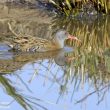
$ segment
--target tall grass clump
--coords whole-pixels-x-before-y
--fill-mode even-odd
[[[94,9],[98,12],[104,13],[106,14],[110,13],[110,1],[108,0],[49,0],[49,2],[51,2],[58,10],[59,11],[62,13],[63,13],[67,16],[72,15],[76,15],[81,13],[82,11],[83,13],[86,8],[87,12],[91,11],[89,10],[93,11],[94,15],[95,14]]]

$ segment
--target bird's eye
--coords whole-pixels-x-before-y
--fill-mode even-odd
[[[68,34],[68,32],[64,32],[64,35],[67,36]]]

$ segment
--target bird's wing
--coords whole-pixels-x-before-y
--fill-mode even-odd
[[[49,51],[54,50],[58,47],[53,43],[53,42],[49,40],[36,37],[21,37],[23,38],[19,38],[15,39],[13,44],[14,46],[13,45],[14,49],[15,49],[23,51],[37,51],[42,52],[51,50]]]

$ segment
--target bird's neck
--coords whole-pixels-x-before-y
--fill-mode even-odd
[[[58,48],[60,49],[64,47],[64,45],[62,41],[61,42],[57,40],[54,39],[53,42],[57,49]]]

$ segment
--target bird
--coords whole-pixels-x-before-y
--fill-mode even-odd
[[[17,35],[12,28],[11,24],[9,23],[8,22],[9,30],[16,36],[13,41],[13,42],[10,43],[12,44],[8,43],[8,45],[14,50],[25,52],[42,52],[51,51],[58,50],[64,48],[65,44],[64,46],[65,43],[64,43],[66,39],[75,40],[79,41],[77,40],[80,40],[76,37],[71,35],[66,31],[62,29],[57,31],[53,39],[54,40],[49,40],[37,37],[34,37],[30,35],[21,35],[23,36]]]

